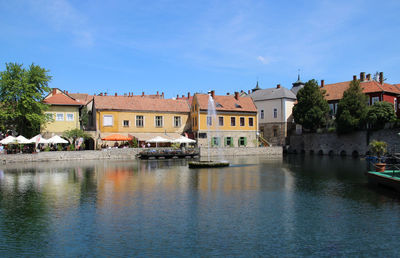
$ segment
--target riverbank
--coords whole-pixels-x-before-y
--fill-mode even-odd
[[[126,160],[135,159],[138,153],[144,149],[140,148],[128,148],[126,149],[110,149],[98,150],[76,151],[64,151],[42,152],[31,154],[20,154],[0,155],[0,164],[16,163],[35,162],[60,161],[77,160]],[[235,156],[258,155],[280,157],[283,155],[282,147],[266,147],[262,148],[223,148],[219,149],[215,148],[210,148],[210,156],[217,156],[221,153],[225,156]],[[200,156],[208,156],[208,148],[200,148]]]

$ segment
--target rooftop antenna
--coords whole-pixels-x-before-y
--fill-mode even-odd
[[[300,69],[298,69],[298,81],[300,81]]]

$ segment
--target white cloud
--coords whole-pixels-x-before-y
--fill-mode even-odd
[[[267,64],[271,62],[267,59],[267,58],[262,56],[258,56],[257,59],[258,60],[263,64]]]

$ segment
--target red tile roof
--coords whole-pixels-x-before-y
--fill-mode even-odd
[[[216,107],[217,112],[218,111],[226,111],[247,112],[257,112],[257,109],[252,99],[248,97],[239,97],[237,101],[234,96],[235,95],[215,95],[214,97],[214,101],[217,106],[217,103],[221,105],[223,107]],[[195,98],[197,98],[197,103],[199,103],[201,111],[202,110],[208,110],[208,106],[209,96],[208,94],[195,94]]]
[[[87,104],[92,100],[94,96],[92,95],[90,95],[86,93],[68,93],[68,95],[75,99],[75,100],[79,102],[83,105],[85,105]]]
[[[94,96],[94,104],[96,109],[105,110],[120,110],[143,111],[154,111],[177,112],[189,112],[190,110],[188,102],[185,100],[161,99],[155,99],[146,97],[130,96]]]
[[[360,85],[363,90],[363,93],[366,93],[385,92],[395,94],[400,94],[400,88],[392,84],[384,83],[383,85],[378,82],[374,81],[366,81],[364,82],[360,82]],[[344,91],[348,89],[350,85],[351,81],[345,81],[347,82],[342,82],[331,84],[326,84],[322,89],[326,91],[325,97],[328,101],[333,100],[338,100],[342,98],[343,96]]]
[[[58,92],[55,94],[51,94],[43,100],[44,103],[54,105],[75,105],[79,106],[83,104],[78,102],[75,99],[63,93]]]

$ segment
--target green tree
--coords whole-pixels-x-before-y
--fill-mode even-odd
[[[354,80],[350,83],[350,87],[343,93],[342,99],[338,102],[338,110],[336,115],[336,119],[337,129],[338,133],[348,133],[363,128],[365,124],[368,110],[367,101],[367,96],[363,93],[358,80]]]
[[[294,106],[293,111],[293,115],[296,123],[300,124],[306,129],[313,131],[317,129],[325,126],[328,120],[329,106],[327,102],[324,97],[325,91],[320,89],[316,80],[313,79],[305,83],[305,85],[297,94],[298,103]]]
[[[50,119],[43,113],[49,107],[42,102],[43,96],[51,91],[48,85],[52,77],[48,75],[49,71],[37,65],[31,64],[28,69],[23,68],[22,64],[12,63],[6,63],[6,70],[0,72],[0,101],[1,105],[0,118],[0,129],[5,130],[11,129],[27,137],[31,137],[40,132],[40,127]]]
[[[63,137],[67,138],[71,143],[73,146],[78,138],[82,138],[87,139],[91,137],[89,134],[80,129],[72,129],[63,132]]]
[[[89,125],[89,112],[87,108],[87,106],[85,106],[81,109],[80,114],[80,121],[82,128],[86,129]]]
[[[385,101],[381,101],[379,102],[375,102],[368,110],[368,114],[367,116],[368,122],[373,129],[380,129],[384,128],[385,124],[389,122],[393,121],[397,118],[396,117],[394,110],[393,104],[390,103]]]

